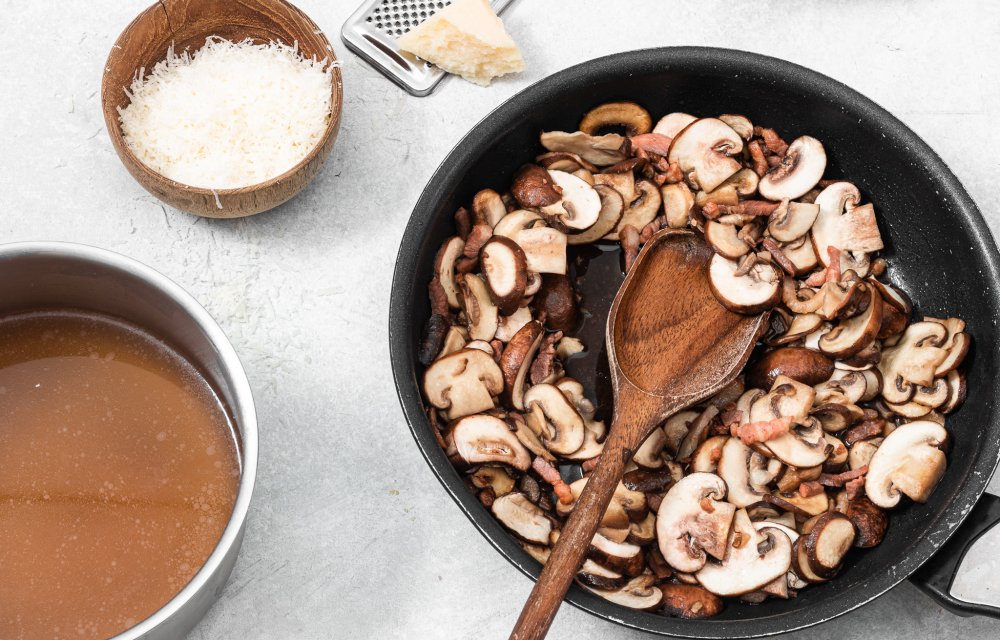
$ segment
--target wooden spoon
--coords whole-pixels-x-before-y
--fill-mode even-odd
[[[720,391],[739,374],[766,325],[767,315],[745,316],[731,312],[718,303],[709,285],[708,265],[713,253],[706,243],[689,231],[662,230],[647,242],[619,290],[608,316],[606,339],[615,400],[612,426],[596,469],[592,472],[510,636],[511,640],[538,640],[544,637],[585,556],[603,514],[623,474],[625,464],[657,425],[674,413]]]

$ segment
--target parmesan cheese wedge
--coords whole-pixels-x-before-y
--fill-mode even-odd
[[[448,72],[459,75],[470,82],[487,87],[493,79],[502,75],[523,71],[524,61],[518,48],[487,0],[456,0],[398,39],[400,49],[414,54]]]

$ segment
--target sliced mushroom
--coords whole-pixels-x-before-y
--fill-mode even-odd
[[[947,438],[947,432],[942,426],[930,421],[916,421],[898,427],[888,435],[872,456],[865,480],[865,491],[870,500],[876,505],[883,508],[891,508],[897,505],[904,494],[916,502],[925,502],[945,472],[946,456],[941,449]]]
[[[532,305],[540,314],[545,314],[545,323],[552,329],[565,332],[573,331],[579,323],[580,317],[577,302],[576,293],[570,280],[567,276],[558,274],[545,274],[542,279],[542,285],[534,298]]]
[[[638,195],[636,188],[635,176],[631,170],[623,173],[599,173],[594,176],[595,185],[600,184],[608,186],[612,188],[621,195],[626,203],[632,202]]]
[[[690,429],[691,424],[699,417],[699,412],[687,410],[675,414],[666,420],[662,428],[666,438],[666,449],[673,454],[678,454],[680,448]]]
[[[458,287],[455,281],[455,261],[463,255],[465,243],[460,237],[456,236],[447,239],[438,252],[435,259],[435,273],[445,292],[449,307],[456,309],[461,308]]]
[[[646,501],[643,493],[629,489],[620,482],[598,526],[608,529],[628,529],[632,518],[632,513],[638,516],[644,514],[646,507]],[[584,477],[577,480],[569,485],[575,502],[567,504],[561,502],[556,505],[557,512],[562,516],[567,516],[572,512],[576,502],[585,488],[588,479]],[[623,541],[627,534],[627,530],[622,538]],[[632,554],[627,555],[630,559]]]
[[[690,458],[701,443],[705,441],[712,421],[719,413],[718,408],[710,404],[691,422],[687,432],[679,446],[676,453],[676,460],[685,461]]]
[[[498,326],[495,338],[504,343],[509,342],[516,333],[526,324],[532,320],[531,310],[527,307],[520,307],[513,313],[509,315],[501,315],[498,322]]]
[[[957,371],[953,370],[946,374],[946,381],[948,388],[948,399],[939,409],[940,413],[947,414],[953,412],[964,403],[967,393],[967,389],[965,376]]]
[[[822,473],[822,465],[818,465],[811,467],[784,467],[784,470],[777,482],[777,488],[782,494],[796,492],[798,488],[802,483],[817,480]]]
[[[481,414],[464,417],[455,422],[448,434],[448,439],[453,445],[457,456],[465,463],[470,465],[486,463],[503,463],[522,471],[527,470],[531,463],[529,452],[510,430],[504,421],[494,416]]]
[[[861,548],[872,548],[881,543],[884,538],[888,525],[888,518],[885,512],[873,503],[865,496],[861,496],[847,503],[845,514],[854,525],[857,532],[854,545]]]
[[[515,242],[506,237],[498,236],[490,239],[480,250],[480,264],[487,283],[490,296],[503,315],[509,315],[517,311],[527,283],[527,264],[524,252]]]
[[[580,170],[585,170],[595,174],[598,170],[597,167],[576,154],[567,152],[548,152],[537,157],[536,162],[545,169],[566,171],[571,173]]]
[[[747,381],[750,386],[770,389],[777,377],[784,376],[801,383],[812,386],[828,380],[834,374],[834,362],[823,354],[813,350],[800,347],[783,347],[767,352],[747,370]]]
[[[781,275],[772,265],[765,263],[757,263],[744,275],[737,275],[738,264],[734,261],[717,254],[710,261],[709,274],[710,285],[715,296],[722,305],[734,312],[745,314],[757,314],[774,306],[781,300]]]
[[[652,120],[647,110],[633,102],[614,102],[603,104],[587,112],[583,117],[579,125],[579,130],[590,135],[594,135],[603,128],[610,126],[623,126],[629,136],[636,136],[650,132],[652,128]]]
[[[784,199],[770,216],[767,228],[772,237],[781,242],[791,242],[803,237],[808,233],[819,213],[819,205],[797,202],[791,202]]]
[[[698,585],[680,584],[664,584],[659,587],[663,594],[664,612],[681,618],[694,619],[701,619],[713,617],[719,614],[723,608],[723,601],[719,597]]]
[[[673,138],[682,130],[697,119],[695,116],[685,113],[675,112],[666,115],[659,120],[653,130],[653,132],[671,138]]]
[[[655,513],[649,512],[640,522],[632,522],[629,527],[629,532],[626,541],[632,544],[641,546],[655,541]]]
[[[588,548],[588,555],[597,562],[602,565],[630,576],[637,576],[642,572],[645,564],[645,558],[641,547],[625,542],[615,542],[598,533],[593,538]]]
[[[552,181],[561,192],[561,198],[555,202],[540,207],[541,212],[545,215],[557,218],[560,224],[572,230],[584,230],[593,225],[598,219],[601,209],[601,200],[598,194],[590,184],[575,175],[557,170],[549,170],[548,173]]]
[[[723,224],[712,220],[705,221],[704,238],[716,253],[729,259],[735,260],[747,254],[750,250],[750,246],[739,237],[735,225]]]
[[[814,313],[808,313],[804,314],[796,314],[788,325],[783,334],[775,338],[771,338],[767,343],[775,346],[784,345],[798,341],[802,339],[808,334],[817,330],[823,323],[822,317]]]
[[[456,352],[464,348],[467,343],[469,338],[467,330],[463,327],[453,325],[449,329],[445,336],[441,350],[435,359],[439,359]]]
[[[762,496],[766,491],[766,487],[757,485],[753,482],[750,471],[751,457],[755,452],[746,445],[738,438],[728,438],[721,450],[721,456],[718,461],[718,475],[725,481],[728,488],[727,501],[738,507],[747,507],[760,501]]]
[[[667,226],[671,228],[683,228],[687,227],[695,200],[694,196],[688,186],[682,182],[671,184],[666,184],[661,187],[661,197]]]
[[[501,466],[486,465],[482,465],[472,474],[471,479],[474,486],[480,489],[490,488],[497,497],[510,493],[515,488],[515,483],[509,472]]]
[[[702,118],[692,122],[674,136],[668,156],[668,161],[677,163],[685,174],[692,178],[703,191],[712,191],[742,168],[739,162],[731,156],[738,154],[743,150],[743,139],[726,123],[716,118]]]
[[[720,119],[735,130],[739,136],[745,140],[750,140],[754,132],[754,128],[751,121],[744,116],[737,114],[724,114],[719,116]]]
[[[659,548],[665,560],[677,571],[691,573],[705,566],[707,553],[719,559],[724,558],[726,551],[726,542],[736,507],[724,501],[726,493],[726,484],[719,476],[706,473],[691,473],[678,482],[666,493],[657,512],[657,536]]]
[[[661,590],[655,584],[655,578],[651,575],[641,575],[630,580],[626,585],[615,591],[598,590],[587,587],[592,592],[618,605],[637,610],[653,610],[661,606],[663,597]]]
[[[899,404],[908,402],[913,396],[918,386],[933,386],[936,369],[948,357],[948,352],[940,347],[948,337],[946,327],[934,322],[916,322],[909,326],[895,345],[884,349],[878,367],[883,377],[882,395],[887,402]]]
[[[468,325],[469,335],[474,340],[490,341],[494,338],[498,326],[499,314],[497,306],[492,300],[489,289],[481,277],[472,273],[466,273],[459,281],[459,288]]]
[[[566,274],[566,257],[567,235],[553,228],[542,226],[538,226],[521,230],[514,239],[524,252],[529,271],[536,273],[549,273]]]
[[[602,566],[592,560],[586,559],[577,574],[577,580],[585,586],[603,590],[615,590],[623,586],[627,580],[622,574]]]
[[[853,470],[868,466],[875,451],[881,443],[883,439],[879,437],[855,442],[849,449],[848,466]]]
[[[515,492],[504,495],[494,500],[491,509],[496,518],[509,530],[522,540],[530,544],[547,545],[552,528],[552,523],[541,508],[531,502],[524,494]]]
[[[790,243],[785,244],[780,247],[786,258],[792,263],[795,268],[795,275],[800,276],[812,271],[819,263],[813,246],[811,232],[801,238]]]
[[[815,516],[823,513],[829,510],[830,506],[829,497],[825,492],[806,497],[801,495],[798,491],[792,492],[782,492],[777,496],[800,512],[810,516]]]
[[[583,444],[585,433],[583,419],[558,387],[550,384],[537,384],[528,389],[523,396],[524,407],[529,411],[527,417],[528,423],[540,437],[547,448],[555,454],[571,454]]]
[[[494,397],[502,392],[504,385],[503,376],[499,367],[492,357],[477,349],[463,349],[436,361],[426,370],[424,377],[424,391],[429,402],[434,406],[445,411],[448,418],[452,420],[495,408]]]
[[[775,527],[765,527],[757,531],[744,509],[739,509],[734,516],[726,555],[720,563],[706,563],[696,574],[698,581],[708,590],[720,596],[737,596],[757,590],[787,573],[791,565],[792,545],[787,535]]]
[[[610,186],[603,184],[595,184],[593,188],[600,197],[601,207],[597,219],[592,226],[579,233],[567,234],[567,244],[574,245],[587,244],[597,241],[616,230],[625,210],[625,201],[620,193]]]
[[[830,266],[828,247],[835,247],[841,251],[841,273],[850,269],[863,276],[868,271],[868,260],[857,258],[851,254],[863,254],[880,250],[884,247],[875,217],[874,211],[871,205],[859,206],[860,192],[852,183],[838,182],[827,187],[820,193],[815,202],[820,206],[820,212],[811,230],[815,253],[824,266]]]
[[[703,209],[709,203],[713,203],[718,205],[733,206],[739,204],[740,199],[735,185],[724,183],[711,192],[699,191],[695,194],[695,204],[699,209]]]
[[[484,221],[492,228],[508,213],[500,195],[495,191],[491,189],[485,189],[478,192],[473,198],[472,207],[476,218]]]
[[[858,353],[875,339],[881,325],[883,304],[881,297],[873,287],[863,283],[859,285],[859,290],[863,287],[868,297],[867,309],[862,313],[841,321],[832,329],[820,337],[818,345],[822,352],[835,358],[848,358]]]
[[[662,468],[666,462],[661,454],[667,444],[667,440],[666,436],[661,428],[656,427],[641,445],[632,458],[633,462],[643,469],[654,470]]]
[[[729,438],[728,436],[721,435],[708,438],[698,446],[691,457],[690,470],[696,472],[716,473],[722,453],[723,447]]]
[[[524,386],[532,363],[546,332],[538,321],[530,321],[523,326],[509,341],[501,354],[499,365],[503,376],[503,394],[502,399],[518,410],[524,410]]]
[[[808,533],[804,538],[803,546],[810,570],[818,576],[825,578],[831,578],[837,573],[844,558],[856,539],[856,531],[854,525],[847,516],[835,511],[822,513],[817,517]]]
[[[613,165],[625,159],[621,149],[625,141],[623,136],[616,134],[608,134],[596,136],[589,135],[581,131],[573,132],[552,131],[542,133],[540,139],[541,145],[550,151],[558,151],[572,153],[597,166],[604,166]]]
[[[816,186],[825,171],[827,159],[823,144],[818,140],[809,136],[801,136],[791,143],[778,165],[770,169],[760,180],[758,190],[763,197],[775,201],[799,198]]]
[[[559,202],[563,196],[560,189],[556,185],[554,177],[549,171],[537,165],[527,164],[520,168],[513,178],[511,186],[511,193],[522,208],[540,208],[553,205]]]
[[[618,240],[620,232],[625,225],[630,225],[640,230],[654,220],[659,212],[661,204],[661,197],[659,189],[655,184],[647,180],[643,180],[636,184],[640,195],[630,203],[626,203],[626,208],[620,221],[615,231],[605,236],[605,240]]]

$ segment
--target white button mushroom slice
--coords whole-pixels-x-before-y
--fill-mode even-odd
[[[455,309],[461,308],[458,287],[455,281],[455,261],[463,255],[465,243],[460,237],[455,236],[445,241],[435,257],[435,272],[445,292],[449,306]]]
[[[755,314],[775,306],[781,299],[782,276],[772,265],[765,263],[755,264],[746,275],[737,275],[738,263],[716,253],[710,262],[709,273],[710,285],[714,294],[721,304],[736,313]]]
[[[871,343],[877,336],[882,320],[882,299],[874,287],[861,283],[858,288],[864,287],[868,300],[867,307],[864,312],[849,318],[840,320],[831,330],[820,337],[818,344],[820,351],[832,357],[842,359],[854,356]]]
[[[572,454],[584,443],[585,429],[583,419],[558,388],[550,384],[539,384],[531,387],[524,393],[523,402],[526,409],[530,412],[526,418],[535,431],[539,433],[545,446],[554,453],[561,455]]]
[[[770,216],[767,229],[771,236],[780,242],[791,242],[803,237],[808,233],[819,213],[819,205],[813,203],[791,202],[785,198]]]
[[[518,235],[522,230],[538,226],[544,226],[544,222],[538,214],[532,211],[524,209],[519,209],[506,214],[495,226],[493,235],[498,236],[507,237],[516,242]]]
[[[670,488],[664,497],[657,512],[657,536],[659,548],[665,560],[677,571],[692,573],[705,566],[707,553],[717,558],[723,558],[726,551],[726,543],[736,506],[724,501],[726,494],[726,483],[717,475],[705,473],[693,473],[684,477]]]
[[[726,554],[723,561],[706,563],[695,575],[701,585],[713,593],[723,596],[738,596],[758,589],[787,573],[791,565],[792,544],[786,534],[774,527],[764,527],[757,531],[743,508],[735,513]]]
[[[480,489],[490,488],[496,497],[502,496],[514,490],[515,484],[514,478],[510,474],[504,467],[494,465],[484,464],[477,469],[470,477],[474,486]]]
[[[709,202],[719,205],[734,206],[739,204],[739,194],[736,189],[735,185],[723,183],[713,191],[709,192],[699,190],[695,195],[695,204],[700,209],[704,209]]]
[[[936,378],[933,385],[929,386],[918,386],[915,391],[911,401],[925,406],[935,410],[947,401],[949,393],[947,381],[943,378]]]
[[[733,225],[724,224],[711,220],[705,221],[704,236],[706,241],[716,253],[734,261],[750,252],[750,246],[739,237],[737,228]]]
[[[470,339],[489,341],[493,339],[497,330],[499,318],[499,311],[492,299],[486,284],[478,274],[466,273],[459,281],[459,288],[465,313],[467,319]]]
[[[691,457],[690,470],[696,472],[716,473],[718,468],[719,460],[724,445],[729,436],[719,435],[708,438],[698,446]]]
[[[776,438],[769,440],[763,445],[776,457],[786,464],[795,467],[811,467],[822,464],[826,459],[826,442],[823,429],[820,421],[810,417],[804,424],[794,424],[789,432]]]
[[[483,340],[473,340],[468,343],[464,348],[473,349],[477,349],[482,351],[490,355],[491,357],[495,355],[491,344]]]
[[[607,186],[615,190],[622,198],[624,203],[631,203],[639,195],[637,191],[634,175],[632,171],[628,171],[623,173],[602,173],[594,175],[594,186],[601,185]]]
[[[525,382],[532,363],[544,337],[545,332],[540,322],[534,321],[529,321],[510,339],[501,354],[499,366],[503,376],[504,386],[501,398],[506,403],[518,410],[525,410],[524,393]]]
[[[677,162],[685,175],[692,174],[700,189],[710,192],[742,168],[741,163],[732,157],[743,151],[743,140],[728,124],[716,118],[702,118],[692,122],[674,136],[668,156],[668,162]]]
[[[789,513],[785,514],[791,517],[792,526],[771,520],[757,521],[753,521],[753,526],[759,531],[765,528],[773,528],[778,530],[785,534],[789,539],[793,546],[793,556],[794,554],[794,544],[800,538],[799,534],[794,527],[794,516]],[[791,568],[785,575],[786,584],[788,588],[799,590],[804,588],[810,584],[802,580],[794,572]]]
[[[947,358],[948,352],[940,347],[948,337],[946,327],[934,322],[917,322],[908,326],[896,344],[883,350],[878,366],[883,378],[882,396],[886,401],[898,404],[906,403],[912,398],[917,386],[933,386],[936,370]]]
[[[758,455],[738,438],[728,438],[722,448],[718,464],[718,475],[725,481],[728,488],[727,501],[738,507],[747,507],[760,501],[763,495],[767,493],[766,486],[755,485],[751,478],[750,468],[752,455]]]
[[[948,398],[944,404],[939,409],[940,413],[947,414],[953,412],[965,401],[967,390],[965,376],[956,370],[952,370],[946,374],[945,380],[948,386],[949,393]]]
[[[651,575],[642,575],[634,578],[618,590],[612,591],[595,589],[586,585],[583,587],[593,593],[615,604],[632,609],[650,611],[659,608],[662,604],[663,596],[662,592],[655,584],[655,577]]]
[[[440,359],[444,357],[460,350],[465,347],[469,337],[466,329],[463,327],[452,325],[446,334],[441,350],[435,359]]]
[[[593,164],[599,166],[613,165],[625,159],[625,155],[621,150],[626,138],[617,134],[609,134],[593,136],[580,131],[574,132],[551,131],[541,133],[540,139],[541,145],[550,151],[559,151],[573,153]]]
[[[690,114],[681,112],[675,112],[666,115],[661,118],[653,128],[653,133],[659,134],[670,138],[674,137],[682,130],[698,118]]]
[[[935,376],[943,376],[956,369],[961,364],[968,352],[971,342],[971,337],[966,332],[962,332],[949,336],[950,347],[947,347],[948,355],[945,359],[935,370]]]
[[[695,197],[688,186],[682,182],[671,184],[666,184],[661,187],[661,198],[667,226],[671,228],[684,228],[688,226],[691,212],[695,202]]]
[[[640,522],[632,522],[629,527],[629,533],[627,538],[627,542],[640,546],[654,542],[656,534],[655,529],[656,517],[654,513],[650,512]]]
[[[652,182],[644,180],[636,184],[639,194],[636,199],[626,205],[624,212],[615,230],[604,237],[605,240],[619,240],[619,233],[625,225],[631,225],[640,231],[647,225],[655,219],[660,210],[662,201],[659,188]]]
[[[615,542],[597,532],[588,547],[588,555],[597,562],[613,570],[622,572],[631,576],[639,575],[643,571],[645,564],[645,558],[641,547],[625,542]]]
[[[521,443],[503,420],[492,415],[478,414],[464,417],[457,421],[448,434],[448,439],[453,442],[458,457],[467,464],[498,463],[506,464],[525,472],[531,464],[529,452]]]
[[[552,522],[542,509],[535,505],[523,493],[509,493],[494,500],[491,509],[496,518],[509,530],[522,540],[532,544],[545,545],[549,544],[549,536],[552,530]]]
[[[799,198],[816,186],[825,171],[827,159],[824,147],[820,141],[810,136],[801,136],[791,143],[778,165],[773,167],[761,178],[758,189],[762,197],[775,201]]]
[[[553,182],[562,192],[562,199],[554,204],[542,207],[541,212],[545,215],[558,218],[560,223],[568,228],[578,230],[586,229],[591,226],[597,221],[601,208],[601,201],[599,195],[590,184],[578,177],[562,171],[550,170],[548,172]]]
[[[722,114],[718,118],[734,129],[741,138],[748,141],[752,138],[754,130],[752,122],[745,116],[737,114]]]
[[[507,214],[507,210],[501,197],[497,192],[491,189],[485,189],[478,192],[473,198],[472,207],[476,218],[485,221],[491,228],[496,226],[499,221]]]
[[[578,170],[586,170],[592,173],[598,172],[597,167],[573,153],[556,151],[543,154],[535,158],[536,163],[547,169],[551,169],[560,170],[572,173]]]
[[[577,245],[586,244],[598,241],[608,234],[614,232],[622,218],[625,210],[625,200],[618,191],[609,186],[601,184],[595,184],[594,189],[601,199],[601,208],[596,222],[589,228],[579,233],[567,234],[567,241],[569,245]]]
[[[916,502],[925,502],[943,475],[946,467],[946,456],[941,449],[947,438],[947,431],[940,425],[927,420],[908,423],[898,427],[886,437],[871,458],[865,481],[865,491],[871,501],[881,508],[891,508],[897,506],[903,494]]]
[[[627,134],[632,137],[648,133],[652,127],[652,120],[647,110],[634,102],[626,101],[604,103],[591,109],[584,114],[578,126],[579,130],[592,135],[604,128],[612,126],[618,126],[624,128]]]
[[[783,345],[800,340],[806,335],[818,329],[824,321],[818,314],[812,313],[794,315],[786,330],[781,336],[772,339],[767,343],[776,346]]]
[[[528,268],[531,272],[565,274],[567,265],[566,251],[567,243],[567,235],[557,230],[549,227],[533,227],[521,231],[515,240],[525,253]]]
[[[491,298],[498,308],[501,314],[508,315],[517,311],[522,300],[527,282],[527,264],[524,252],[514,241],[506,237],[498,236],[490,239],[480,250],[480,263]]]
[[[499,395],[503,390],[503,376],[499,367],[492,357],[477,349],[463,349],[437,360],[430,365],[424,375],[424,390],[428,400],[433,406],[446,411],[448,419],[453,420],[495,408],[494,396]]]
[[[858,206],[860,193],[854,184],[839,181],[827,187],[817,196],[815,203],[820,207],[820,211],[811,231],[814,249],[819,260],[825,268],[831,264],[827,247],[835,247],[841,251],[841,273],[851,269],[863,277],[868,271],[868,257],[854,257],[851,253],[859,255],[880,250],[884,247],[872,205]]]
[[[783,418],[787,418],[796,423],[806,422],[816,396],[815,389],[785,375],[778,375],[775,379],[769,392],[755,400],[749,410],[749,422],[763,422]],[[814,466],[812,465],[794,465],[798,466]]]

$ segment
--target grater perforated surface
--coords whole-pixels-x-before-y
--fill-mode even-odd
[[[342,39],[348,47],[393,81],[414,95],[427,96],[446,74],[435,66],[399,49],[395,39],[417,26],[451,3],[451,0],[367,0],[348,20],[341,31]],[[513,0],[492,0],[491,4],[499,15]]]
[[[439,10],[450,4],[450,1],[422,1],[418,2],[394,0],[382,0],[372,11],[365,20],[368,24],[392,37],[399,37],[431,16]]]

